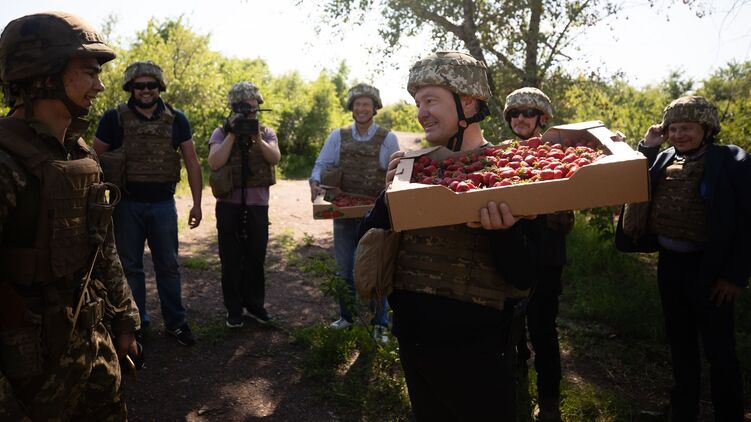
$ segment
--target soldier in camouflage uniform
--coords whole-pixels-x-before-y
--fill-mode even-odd
[[[376,197],[384,188],[385,171],[391,155],[399,149],[398,140],[392,132],[375,124],[373,118],[382,105],[378,88],[362,83],[356,85],[349,90],[347,98],[347,109],[352,112],[354,123],[350,126],[334,130],[327,139],[317,159],[310,178],[311,200],[314,200],[320,191],[319,184],[331,185],[335,184],[345,192]],[[355,251],[357,244],[357,226],[360,219],[335,219],[333,223],[335,255],[340,277],[344,278],[349,288],[350,294],[340,299],[340,318],[331,324],[332,328],[339,329],[349,327],[353,323],[354,281],[353,271]],[[375,307],[375,315],[372,322],[374,326],[373,336],[380,341],[387,341],[388,312],[385,301]],[[338,177],[327,177],[334,173]]]
[[[540,421],[561,421],[559,405],[561,371],[560,350],[556,322],[562,285],[561,277],[566,259],[566,235],[573,229],[574,215],[572,211],[546,215],[547,223],[543,245],[543,265],[533,293],[528,301],[526,321],[532,346],[535,353],[534,362],[537,378],[538,410],[535,417]],[[506,97],[503,115],[511,130],[523,141],[533,137],[540,137],[546,124],[553,116],[552,105],[547,95],[539,89],[532,87],[524,87],[514,91]],[[527,344],[526,330],[522,329],[519,343],[517,347],[520,375],[526,376],[528,371],[527,360],[532,356]]]
[[[131,63],[124,71],[122,89],[131,94],[128,102],[106,111],[99,122],[93,145],[102,162],[105,180],[116,184],[122,188],[123,198],[114,213],[115,238],[121,262],[138,307],[144,328],[150,327],[150,320],[146,307],[146,287],[143,263],[144,245],[148,242],[151,253],[164,324],[169,334],[175,337],[181,345],[189,346],[196,342],[188,323],[181,296],[181,278],[178,259],[178,221],[174,197],[176,186],[181,176],[181,156],[184,161],[193,203],[188,215],[188,228],[197,228],[202,218],[201,206],[202,186],[201,167],[196,154],[190,124],[184,114],[163,101],[160,94],[167,89],[162,69],[150,60]]]
[[[101,170],[91,149],[74,132],[73,125],[89,112],[93,98],[105,88],[99,78],[100,66],[114,58],[115,54],[89,25],[73,15],[57,12],[25,16],[8,23],[0,38],[0,76],[5,97],[11,107],[11,116],[0,119],[0,420],[81,421],[126,420],[126,410],[120,396],[120,370],[118,359],[128,353],[137,354],[134,333],[141,323],[115,250],[111,221],[112,205],[105,199],[108,189],[110,200],[117,200],[117,190],[100,183]]]
[[[740,421],[744,419],[743,388],[740,365],[736,356],[734,326],[734,303],[747,285],[751,271],[751,160],[745,151],[733,145],[721,145],[716,142],[720,126],[716,107],[703,97],[687,96],[675,100],[665,108],[662,122],[649,128],[638,147],[651,165],[649,172],[652,196],[646,216],[646,233],[628,235],[624,232],[622,212],[616,232],[616,247],[625,252],[659,252],[657,275],[667,334],[670,344],[674,383],[671,399],[672,421],[695,421],[698,413],[701,364],[698,339],[702,339],[702,348],[710,367],[711,393],[715,419],[719,421]],[[660,152],[660,145],[668,141],[672,146]]]
[[[413,411],[418,421],[515,421],[515,392],[514,367],[516,342],[511,333],[513,322],[521,320],[513,303],[527,296],[529,287],[536,276],[542,222],[536,219],[516,219],[507,205],[491,202],[478,212],[481,222],[404,231],[401,236],[394,274],[394,290],[388,299],[393,312],[393,334],[398,338],[400,358],[406,379]],[[459,151],[469,151],[490,145],[483,137],[479,123],[487,114],[486,102],[491,96],[484,64],[467,54],[451,51],[433,54],[415,63],[410,70],[408,88],[418,107],[418,118],[430,143]],[[381,195],[361,225],[361,236],[370,228],[390,229],[390,224],[385,195]],[[395,153],[389,165],[387,183],[392,180],[402,153]]]
[[[216,197],[219,178],[225,178],[224,183],[229,182],[226,196],[217,196],[216,211],[218,239],[222,273],[221,281],[224,303],[227,310],[226,327],[237,328],[244,326],[242,318],[243,312],[262,323],[269,322],[272,318],[265,308],[265,274],[264,269],[268,238],[269,219],[268,214],[270,186],[275,184],[275,166],[281,158],[276,134],[271,128],[258,124],[257,113],[264,100],[257,86],[249,82],[240,82],[233,85],[228,94],[228,104],[234,113],[223,126],[215,129],[209,141],[208,163],[212,170],[211,184]],[[235,125],[241,117],[247,122],[255,121],[256,133],[249,135]]]

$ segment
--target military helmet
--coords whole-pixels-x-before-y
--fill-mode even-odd
[[[231,108],[232,104],[253,99],[257,100],[259,105],[264,102],[263,97],[258,87],[254,84],[246,81],[235,83],[228,92],[228,102]]]
[[[456,51],[439,51],[416,62],[410,69],[407,90],[414,97],[419,88],[426,86],[442,86],[459,95],[467,95],[485,101],[492,97],[487,77],[487,69],[485,64],[468,54]]]
[[[135,79],[142,76],[150,76],[155,78],[158,82],[160,86],[160,91],[166,91],[166,85],[161,67],[160,67],[150,60],[148,61],[140,61],[132,63],[124,70],[123,83],[122,87],[124,91],[130,91],[130,84]]]
[[[87,23],[77,16],[63,12],[47,12],[24,16],[8,23],[0,37],[0,79],[5,83],[15,82],[53,75],[62,71],[68,59],[75,57],[95,57],[101,65],[115,58],[115,52],[106,45],[102,37]]]
[[[720,132],[720,128],[719,118],[717,109],[713,104],[703,97],[699,96],[685,96],[672,101],[664,110],[662,126],[666,129],[671,123],[686,122],[694,122],[704,125],[712,136]]]
[[[549,119],[553,117],[553,112],[551,103],[549,97],[539,89],[532,87],[523,87],[512,92],[507,96],[503,113],[504,119],[510,122],[508,112],[514,109],[535,109],[539,111]]]
[[[356,98],[364,96],[371,98],[373,101],[375,110],[383,108],[379,90],[373,86],[363,83],[361,83],[354,86],[348,91],[347,102],[347,109],[352,111],[354,102]]]

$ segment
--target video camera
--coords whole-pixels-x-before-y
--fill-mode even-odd
[[[245,136],[249,136],[257,134],[259,130],[259,122],[257,118],[253,118],[247,117],[256,112],[271,111],[271,109],[255,109],[249,104],[245,102],[241,102],[237,103],[232,103],[232,112],[242,115],[235,119],[231,125],[229,125],[229,131],[237,135]]]

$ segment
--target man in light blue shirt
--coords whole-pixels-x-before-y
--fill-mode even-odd
[[[328,137],[317,159],[310,179],[311,201],[321,192],[321,181],[326,179],[327,184],[336,184],[344,192],[376,197],[385,187],[385,174],[391,154],[399,150],[398,140],[392,132],[375,124],[373,118],[382,105],[378,89],[372,86],[361,83],[351,88],[348,93],[347,107],[352,113],[354,122],[351,126],[335,129]],[[340,276],[345,279],[350,289],[349,297],[340,298],[340,319],[332,323],[330,327],[338,329],[345,328],[353,324],[352,305],[354,301],[354,286],[353,271],[359,219],[334,219],[334,236],[335,256]],[[376,304],[373,336],[380,341],[387,341],[388,310],[385,299],[381,304]]]

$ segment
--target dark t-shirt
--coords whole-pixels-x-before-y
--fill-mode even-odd
[[[125,198],[139,202],[157,202],[171,199],[175,192],[176,183],[139,183],[127,182],[124,191]],[[111,151],[122,147],[124,134],[122,125],[119,118],[117,108],[105,112],[99,123],[95,136],[104,143],[109,145]],[[172,109],[175,116],[172,128],[172,145],[176,150],[182,143],[192,139],[192,134],[190,124],[186,116],[178,110]],[[154,113],[150,119],[137,111],[132,100],[128,100],[128,106],[139,120],[146,121],[151,121],[159,119],[166,106],[162,99],[159,99]]]

